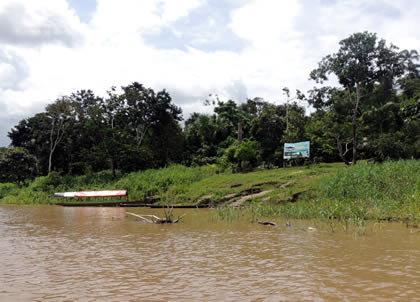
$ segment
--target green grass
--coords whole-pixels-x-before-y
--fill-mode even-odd
[[[391,161],[380,164],[373,164],[363,163],[344,169],[338,170],[335,176],[324,181],[320,186],[320,191],[324,197],[328,198],[344,200],[355,200],[362,199],[369,202],[382,201],[387,199],[394,200],[406,200],[412,197],[417,191],[420,184],[420,161],[410,160],[405,161]]]
[[[174,165],[167,168],[146,170],[147,171],[132,173],[122,178],[115,183],[115,187],[128,190],[130,200],[143,200],[151,196],[158,196],[169,202],[168,198],[174,195],[182,193],[185,187],[187,187],[203,179],[216,174],[216,168],[213,166],[207,166],[190,168],[180,165]]]
[[[361,163],[355,166],[338,170],[337,174],[329,178],[324,179],[317,188],[317,195],[318,204],[322,205],[322,210],[330,216],[339,218],[356,220],[360,219],[395,220],[402,220],[411,221],[415,224],[418,224],[420,220],[420,160],[406,160],[404,161],[390,161],[380,164]]]
[[[268,202],[280,203],[291,198],[295,193],[307,191],[316,186],[323,177],[336,173],[339,168],[343,166],[342,164],[321,164],[310,168],[306,167],[297,167],[281,169],[261,170],[253,172],[232,174],[233,173],[214,174],[199,181],[192,183],[188,186],[173,186],[167,190],[164,201],[170,203],[184,203],[195,204],[204,198],[209,199],[211,205],[218,205],[220,200],[229,195],[234,194],[240,194],[244,195],[246,191],[272,191],[265,195],[258,197],[254,200],[264,200]],[[228,204],[240,198],[240,196],[227,200]],[[252,200],[250,200],[245,204],[249,204]]]
[[[404,221],[409,225],[420,228],[420,161],[412,160],[404,161],[391,161],[380,164],[362,162],[355,166],[349,167],[341,167],[335,164],[328,167],[319,167],[306,170],[284,169],[277,175],[281,180],[290,179],[294,184],[285,189],[274,189],[268,200],[253,200],[250,204],[254,216],[258,218],[267,217],[283,217],[289,219],[320,219],[327,222],[333,232],[338,227],[343,227],[347,230],[349,225],[358,227],[358,231],[364,230],[366,220],[395,220]],[[226,207],[218,211],[220,217],[224,220],[242,216]],[[296,203],[281,201],[294,194],[293,192],[304,192]],[[299,177],[294,176],[299,172]]]
[[[111,171],[104,171],[81,176],[61,176],[57,173],[51,173],[47,176],[37,178],[33,181],[21,186],[13,184],[0,184],[0,203],[9,204],[45,204],[57,202],[53,195],[56,192],[91,190],[101,190],[124,189],[128,190],[129,200],[143,200],[147,197],[157,195],[165,198],[168,191],[180,186],[187,186],[211,175],[215,175],[216,168],[211,166],[190,168],[180,165],[174,165],[167,168],[150,170],[123,175],[117,173],[117,177],[113,179]]]
[[[229,173],[216,173],[216,166],[207,166],[190,168],[180,165],[174,165],[167,168],[150,170],[123,175],[117,174],[117,178],[113,179],[110,171],[105,171],[82,176],[61,176],[57,173],[52,173],[47,176],[38,178],[22,186],[10,184],[0,184],[0,203],[26,204],[51,203],[56,201],[53,197],[54,192],[89,190],[120,189],[128,190],[129,200],[144,200],[151,196],[160,197],[160,204],[190,204],[194,205],[206,199],[210,205],[230,204],[249,192],[270,191],[268,194],[246,201],[245,205],[257,201],[280,203],[289,199],[296,193],[310,190],[326,175],[334,174],[343,164],[322,164],[316,166],[266,170],[262,169],[254,172],[233,174]],[[232,194],[237,196],[230,198],[225,197]]]

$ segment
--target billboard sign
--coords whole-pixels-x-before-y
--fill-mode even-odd
[[[292,143],[285,143],[284,146],[284,154],[283,158],[285,159],[300,158],[309,158],[310,154],[310,144],[309,140],[304,142]]]

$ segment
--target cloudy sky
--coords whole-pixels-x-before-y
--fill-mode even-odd
[[[338,50],[338,41],[355,32],[368,30],[404,49],[420,49],[420,2],[415,0],[169,0],[0,0],[0,147],[8,144],[7,132],[20,120],[43,110],[45,105],[59,97],[81,89],[90,89],[101,96],[112,86],[122,86],[137,81],[156,90],[167,88],[175,103],[183,108],[185,119],[194,111],[204,112],[210,110],[201,104],[210,93],[242,103],[247,98],[262,97],[271,102],[284,102],[282,88],[286,86],[293,90],[297,88],[305,92],[314,85],[308,79],[308,75],[322,57]]]

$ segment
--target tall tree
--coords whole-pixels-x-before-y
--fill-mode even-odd
[[[9,148],[4,151],[0,153],[0,182],[13,182],[19,184],[26,179],[35,177],[35,171],[36,161],[35,157],[30,154],[26,149],[19,147],[12,147],[14,148]]]
[[[34,116],[20,121],[8,134],[8,135],[11,140],[11,146],[16,147],[20,147],[25,149],[36,158],[36,175],[43,175],[48,173],[48,162],[50,150],[50,146],[45,142],[49,142],[50,138],[50,133],[51,121],[45,112],[41,113],[38,113]]]
[[[356,33],[341,41],[338,52],[327,56],[322,59],[317,68],[310,73],[310,77],[320,83],[328,79],[328,75],[332,73],[337,76],[339,82],[343,87],[354,95],[353,99],[352,120],[352,146],[353,156],[352,163],[356,165],[357,159],[357,153],[358,139],[357,135],[358,125],[358,118],[360,114],[360,109],[361,99],[370,93],[375,83],[381,83],[384,85],[392,86],[396,79],[405,73],[412,59],[410,56],[402,56],[395,45],[387,46],[385,40],[378,40],[376,34],[367,32],[362,33]]]
[[[48,173],[50,173],[52,168],[52,163],[53,155],[57,148],[57,147],[62,141],[68,127],[73,113],[73,109],[70,102],[68,98],[64,97],[51,104],[47,105],[46,109],[46,113],[49,118],[51,122],[50,127],[50,137],[49,142],[50,148],[48,166]]]
[[[123,93],[120,97],[124,100],[126,107],[126,112],[125,113],[128,120],[129,126],[135,133],[135,140],[138,148],[140,147],[149,129],[153,126],[159,123],[164,116],[163,112],[165,112],[177,121],[182,121],[182,115],[181,117],[182,110],[171,102],[172,100],[167,90],[163,90],[156,93],[150,88],[146,88],[141,84],[135,82],[127,86],[122,87]]]
[[[330,151],[334,149],[338,151],[338,157],[347,165],[351,165],[347,155],[352,149],[352,117],[348,113],[353,109],[352,95],[350,91],[337,88],[323,87],[319,89],[315,88],[309,92],[308,101],[317,111],[311,115],[309,123],[305,130],[308,136],[311,140],[311,152],[314,156],[332,160],[337,159],[337,156],[332,156]]]
[[[112,176],[116,177],[116,167],[118,155],[121,153],[123,145],[123,134],[126,127],[126,119],[124,114],[125,108],[122,98],[117,94],[115,92],[115,88],[113,87],[108,92],[108,97],[104,99],[99,99],[100,113],[96,120],[96,124],[98,133],[101,137],[101,141],[98,144],[100,148],[104,150],[109,160],[111,166]]]
[[[282,161],[282,147],[281,145],[284,134],[286,130],[286,107],[282,105],[281,106],[277,106],[270,104],[265,106],[261,114],[252,121],[252,126],[251,131],[252,137],[260,144],[262,158],[266,166],[277,165],[281,165]]]

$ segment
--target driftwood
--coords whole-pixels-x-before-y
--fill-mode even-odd
[[[141,215],[129,212],[126,213],[127,215],[131,215],[141,219],[149,223],[162,224],[174,224],[179,222],[186,214],[184,214],[180,216],[179,215],[177,219],[172,219],[172,215],[173,207],[169,208],[168,206],[168,211],[165,210],[165,218],[161,218],[155,215]]]
[[[277,226],[277,224],[273,222],[267,221],[259,221],[258,218],[256,220],[259,224],[264,225]]]

